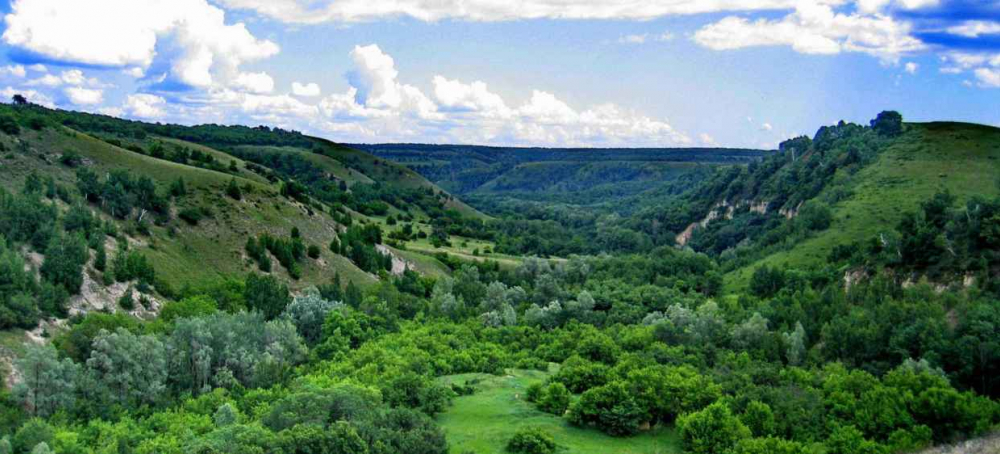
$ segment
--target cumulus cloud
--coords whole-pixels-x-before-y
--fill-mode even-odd
[[[18,78],[25,78],[27,73],[23,65],[8,65],[0,68],[0,76],[12,76]]]
[[[234,86],[242,88],[252,93],[259,94],[269,93],[273,91],[274,87],[274,82],[273,78],[264,72],[248,73],[244,72],[239,74],[234,81]]]
[[[25,97],[29,102],[51,108],[56,107],[56,104],[51,96],[45,93],[32,89],[24,89],[21,87],[16,87],[8,86],[0,91],[0,97],[10,100],[15,94],[19,94]]]
[[[992,88],[996,88],[1000,87],[1000,68],[987,68],[977,68],[974,73],[981,86]]]
[[[132,94],[128,95],[124,106],[123,111],[129,115],[140,118],[153,119],[163,117],[165,113],[166,100],[162,97],[150,94]]]
[[[918,64],[914,62],[907,62],[904,66],[904,71],[912,75],[912,74],[916,74],[919,68]]]
[[[439,75],[432,78],[433,96],[427,96],[417,87],[400,82],[394,60],[376,45],[355,47],[350,56],[355,67],[345,75],[350,87],[346,92],[327,95],[318,104],[321,119],[311,124],[318,130],[345,136],[342,140],[415,141],[436,141],[534,145],[674,145],[692,143],[691,139],[667,123],[611,104],[600,105],[585,109],[575,109],[552,93],[540,90],[532,91],[530,98],[520,106],[513,107],[482,81],[465,82]]]
[[[457,80],[451,80],[439,75],[433,78],[434,94],[435,98],[442,108],[454,111],[468,111],[483,112],[488,115],[502,117],[509,117],[512,113],[500,96],[490,92],[486,83],[480,81],[476,81],[469,84],[465,84]]]
[[[730,11],[773,10],[793,8],[797,0],[651,0],[647,1],[625,0],[529,0],[500,2],[493,0],[398,0],[390,2],[377,2],[362,0],[218,0],[222,5],[233,8],[253,10],[262,15],[285,22],[311,24],[326,22],[361,22],[383,18],[404,16],[423,21],[457,20],[478,21],[508,21],[530,19],[618,19],[645,20],[672,15],[684,15]],[[844,0],[826,0],[833,4],[841,4]]]
[[[71,102],[75,105],[96,105],[103,102],[103,92],[99,89],[91,89],[79,87],[67,87],[64,92]]]
[[[306,97],[315,97],[321,95],[321,89],[319,85],[315,83],[309,83],[305,84],[298,82],[292,82],[292,93],[297,96]]]
[[[940,0],[858,0],[857,4],[858,10],[867,13],[874,13],[881,12],[888,9],[916,10],[940,5]]]
[[[1000,53],[981,53],[951,52],[942,57],[943,65],[939,71],[948,74],[961,74],[969,72],[974,76],[979,86],[985,88],[1000,88]]]
[[[971,21],[966,21],[960,24],[948,27],[946,31],[951,34],[962,36],[969,38],[977,38],[984,35],[1000,34],[1000,22],[992,21],[986,21],[975,20]]]
[[[838,13],[829,6],[812,1],[803,1],[797,5],[794,12],[778,20],[761,19],[751,20],[743,17],[731,16],[702,28],[695,33],[694,40],[700,45],[716,50],[726,50],[760,46],[789,46],[796,51],[805,54],[835,54],[843,52],[860,52],[876,56],[886,60],[895,61],[903,54],[924,49],[925,45],[911,34],[910,25],[882,14]]]
[[[205,88],[214,84],[235,82],[241,75],[237,68],[243,63],[275,55],[279,49],[273,42],[255,38],[242,23],[226,25],[224,11],[202,0],[105,0],[97,2],[86,2],[75,0],[15,0],[4,20],[7,26],[1,38],[7,44],[47,58],[63,62],[122,68],[130,71],[150,69],[159,54],[171,57],[164,72],[174,82],[194,87]]]

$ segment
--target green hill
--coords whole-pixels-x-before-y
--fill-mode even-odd
[[[359,268],[350,258],[332,252],[327,246],[346,226],[344,220],[351,216],[356,223],[385,224],[385,213],[360,214],[358,196],[374,204],[385,203],[391,215],[406,213],[415,225],[429,231],[429,223],[444,210],[453,209],[464,216],[477,219],[485,217],[409,169],[341,145],[276,129],[213,126],[190,127],[141,123],[97,115],[45,109],[39,106],[0,106],[0,115],[8,115],[25,125],[34,122],[34,127],[22,127],[18,133],[0,136],[5,151],[0,157],[1,186],[16,194],[31,174],[74,192],[78,169],[87,169],[102,177],[116,170],[125,170],[132,178],[149,177],[159,193],[166,193],[173,183],[183,179],[188,194],[175,198],[165,219],[143,223],[142,233],[136,233],[134,218],[116,219],[103,213],[102,218],[115,221],[141,253],[153,262],[159,279],[172,288],[203,285],[225,277],[239,277],[258,268],[243,248],[248,238],[266,234],[277,238],[288,237],[294,228],[301,232],[303,244],[319,248],[319,257],[302,260],[299,279],[292,279],[284,268],[275,264],[273,272],[296,288],[326,283],[335,275],[364,286],[376,282],[376,276]],[[445,268],[430,256],[399,251],[395,254],[416,270],[440,275]],[[245,158],[259,155],[275,155],[292,164],[285,168],[269,168]],[[315,190],[321,186],[335,186],[340,180],[346,183],[345,191],[337,191],[338,199]],[[231,182],[243,190],[239,201],[226,193]],[[287,188],[304,183],[304,195],[289,194]],[[308,180],[309,171],[318,170],[315,181]],[[341,209],[340,217],[330,215]],[[419,195],[419,203],[411,203]]]
[[[888,231],[898,224],[905,213],[914,211],[937,192],[946,190],[956,197],[956,205],[961,205],[974,196],[992,198],[1000,193],[1000,129],[981,125],[947,122],[908,124],[905,133],[882,151],[874,162],[857,173],[853,178],[849,196],[832,205],[832,221],[829,228],[791,247],[733,271],[726,276],[728,288],[739,289],[746,285],[754,270],[763,265],[799,268],[823,267],[834,247],[867,239]],[[829,188],[817,196],[829,198],[838,189]]]

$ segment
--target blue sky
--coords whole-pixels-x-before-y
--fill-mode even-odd
[[[99,0],[14,0],[3,3],[0,73],[0,95],[24,94],[39,104],[160,122],[276,125],[346,142],[420,142],[547,146],[775,146],[779,141],[843,119],[863,123],[883,109],[898,109],[909,120],[958,120],[1000,125],[1000,2],[957,0],[506,0]]]

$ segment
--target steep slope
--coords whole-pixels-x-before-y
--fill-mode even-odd
[[[307,243],[325,246],[336,234],[338,225],[330,216],[280,196],[278,187],[242,168],[234,175],[158,159],[118,147],[83,133],[60,127],[53,127],[39,131],[25,130],[15,141],[28,152],[10,153],[3,159],[4,185],[11,190],[19,188],[30,172],[53,177],[58,183],[68,187],[75,186],[75,170],[58,162],[62,152],[73,151],[82,158],[81,166],[101,175],[116,169],[125,169],[134,177],[146,176],[152,179],[162,192],[177,179],[184,179],[189,194],[175,201],[175,215],[183,209],[199,209],[206,215],[194,225],[176,220],[165,226],[150,224],[150,235],[134,235],[134,243],[153,261],[158,274],[174,287],[207,283],[224,276],[237,276],[255,268],[244,258],[243,247],[247,237],[265,233],[286,237],[294,226],[299,229]],[[372,276],[360,270],[344,257],[335,255],[322,247],[321,259],[304,264],[302,277],[295,286],[302,286],[327,282],[335,272],[360,284],[375,281]],[[244,189],[242,200],[236,200],[226,195],[225,189],[232,179]]]
[[[305,246],[315,246],[319,256],[303,258],[294,278],[275,260],[271,271],[297,288],[328,283],[336,273],[344,283],[350,281],[363,286],[377,282],[376,274],[362,270],[346,252],[334,253],[328,246],[351,224],[385,225],[387,215],[405,216],[416,228],[429,232],[432,220],[451,208],[464,218],[485,219],[482,215],[411,170],[363,152],[320,139],[278,129],[209,125],[191,127],[144,123],[91,114],[48,109],[33,105],[2,105],[0,115],[21,130],[0,134],[4,152],[0,157],[1,186],[18,193],[30,174],[75,193],[80,169],[86,169],[101,179],[115,171],[125,171],[132,179],[150,178],[162,196],[181,180],[187,188],[186,195],[171,197],[169,217],[138,223],[131,217],[117,219],[104,212],[99,215],[106,220],[114,220],[133,245],[154,264],[158,278],[174,289],[210,283],[222,277],[239,277],[259,268],[245,247],[248,239],[265,235],[286,240],[297,229]],[[406,265],[422,273],[440,275],[447,269],[432,257],[390,248],[382,249],[395,257],[395,272]],[[278,163],[293,163],[286,168],[270,168],[248,158],[263,156],[279,156]],[[386,204],[388,212],[361,214],[356,205],[362,203]],[[229,194],[230,187],[239,188],[240,195]],[[92,203],[94,213],[103,211]],[[303,185],[313,179],[316,185]],[[330,192],[315,192],[328,187]]]
[[[956,197],[956,205],[960,205],[973,196],[993,197],[1000,193],[1000,128],[963,123],[938,122],[908,124],[906,132],[885,149],[872,164],[858,172],[849,196],[832,205],[832,222],[829,228],[787,250],[777,252],[753,263],[735,270],[725,277],[730,289],[739,289],[746,285],[754,270],[763,265],[800,268],[822,267],[835,246],[848,244],[869,238],[894,228],[905,213],[915,211],[919,205],[939,191],[946,190]],[[828,189],[817,197],[829,197],[834,189]]]

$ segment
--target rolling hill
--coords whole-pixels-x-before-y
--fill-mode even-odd
[[[643,148],[623,149],[595,148],[578,149],[566,148],[527,148],[408,144],[358,144],[352,146],[404,165],[418,172],[442,187],[469,200],[508,198],[519,200],[594,206],[598,205],[613,206],[617,202],[643,193],[654,187],[686,178],[685,184],[699,180],[721,165],[745,164],[760,159],[769,153],[763,150],[711,148]]]
[[[155,125],[90,114],[51,110],[36,106],[0,106],[0,115],[35,118],[38,128],[24,128],[17,134],[0,137],[6,151],[0,157],[0,170],[4,175],[0,186],[17,193],[30,175],[53,180],[56,185],[71,188],[76,185],[76,172],[83,167],[101,176],[122,169],[134,178],[149,177],[164,194],[172,183],[183,179],[188,193],[175,199],[168,221],[149,223],[147,234],[135,233],[129,219],[115,220],[142,253],[155,263],[156,272],[170,287],[199,286],[222,278],[240,276],[256,268],[243,249],[248,238],[266,234],[284,238],[297,228],[306,244],[319,246],[319,259],[303,261],[300,279],[291,279],[281,266],[273,272],[289,281],[295,289],[328,282],[336,272],[342,279],[364,285],[378,281],[374,274],[361,270],[346,257],[331,252],[326,246],[346,227],[331,215],[336,204],[359,223],[384,223],[386,214],[409,213],[418,228],[437,214],[392,198],[417,192],[431,194],[427,200],[440,199],[442,209],[452,209],[472,219],[485,217],[409,169],[359,151],[323,140],[275,130],[216,126],[192,127]],[[302,179],[302,171],[271,169],[241,158],[250,155],[276,155],[286,162],[305,163],[317,170],[323,183],[345,182],[349,194],[375,187],[381,188],[371,198],[376,202],[387,199],[388,213],[362,215],[349,206],[315,197],[294,198],[282,194],[283,185]],[[406,262],[419,271],[438,275],[444,268],[432,258],[408,252]],[[239,200],[225,194],[232,181],[243,190]],[[181,213],[197,212],[196,219],[182,219]]]

